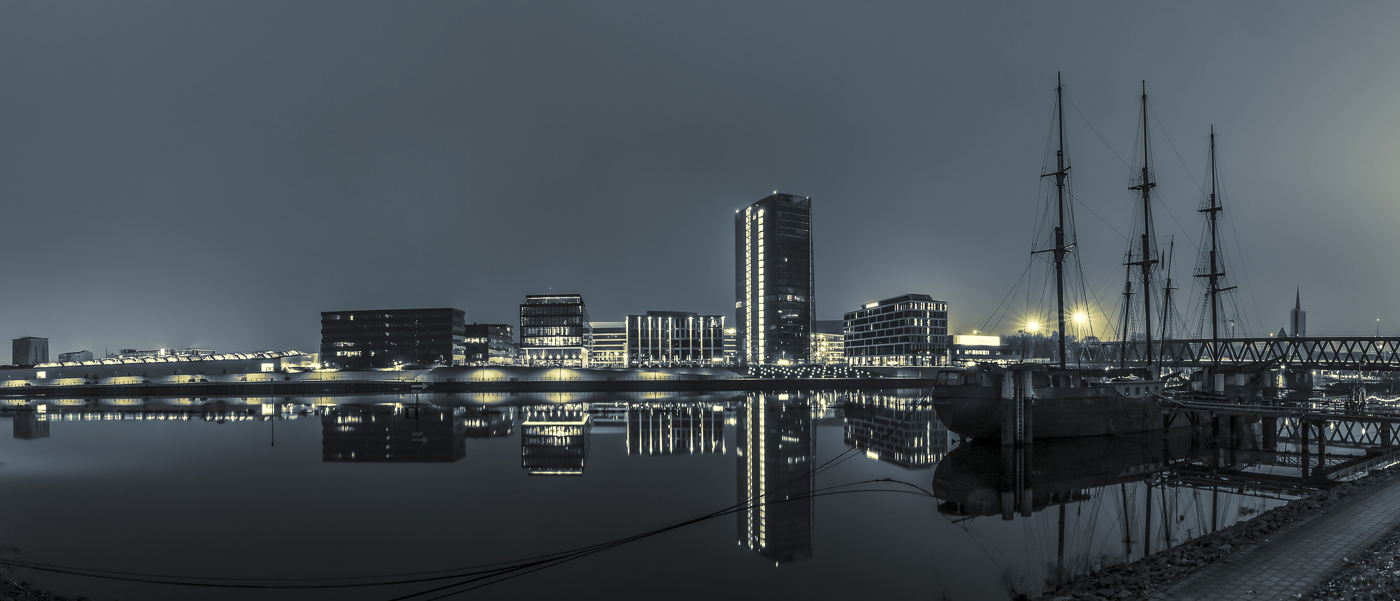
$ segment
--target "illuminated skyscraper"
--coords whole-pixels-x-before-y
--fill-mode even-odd
[[[811,558],[814,510],[812,494],[814,487],[813,462],[814,440],[810,405],[790,394],[750,393],[742,409],[738,412],[736,426],[738,504],[746,508],[738,514],[738,538],[740,543],[766,558],[779,564]]]
[[[805,363],[810,361],[810,334],[815,313],[810,197],[775,193],[735,213],[736,322],[740,358],[746,364]]]

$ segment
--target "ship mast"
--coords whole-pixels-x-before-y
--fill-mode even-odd
[[[1212,357],[1217,363],[1219,359],[1219,318],[1218,314],[1219,302],[1219,294],[1232,288],[1221,288],[1220,281],[1225,274],[1218,255],[1219,242],[1218,229],[1218,216],[1222,209],[1217,196],[1218,190],[1217,163],[1215,145],[1215,137],[1212,124],[1210,136],[1211,191],[1209,195],[1209,207],[1197,211],[1207,214],[1210,237],[1209,264],[1209,272],[1196,275],[1208,279],[1208,290],[1211,318]]]
[[[1066,255],[1068,251],[1065,244],[1065,209],[1064,204],[1065,184],[1068,168],[1065,164],[1063,131],[1064,127],[1062,81],[1057,71],[1057,109],[1059,134],[1057,156],[1057,171],[1041,177],[1055,176],[1056,180],[1058,221],[1054,231],[1055,243],[1053,256],[1056,276],[1058,325],[1059,339],[1058,347],[1059,367],[1066,368],[1066,319],[1064,301],[1064,285],[1063,268]]]
[[[1151,258],[1150,235],[1152,228],[1150,204],[1150,191],[1156,184],[1150,180],[1148,146],[1147,98],[1144,79],[1141,98],[1143,147],[1143,165],[1141,169],[1141,179],[1139,185],[1129,186],[1130,190],[1141,192],[1144,222],[1144,229],[1141,238],[1140,261],[1127,261],[1127,265],[1140,266],[1141,270],[1144,316],[1145,352],[1144,362],[1150,367],[1153,362],[1151,328],[1151,268],[1157,261]]]

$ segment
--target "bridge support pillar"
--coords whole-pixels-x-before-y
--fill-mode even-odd
[[[1328,426],[1327,422],[1323,421],[1318,423],[1318,450],[1317,457],[1318,461],[1314,476],[1320,480],[1326,479],[1327,474],[1326,465],[1326,442]]]
[[[1211,443],[1212,447],[1217,448],[1220,446],[1220,432],[1221,426],[1220,421],[1220,417],[1216,415],[1211,415]]]
[[[1381,448],[1388,451],[1393,448],[1392,435],[1392,425],[1388,422],[1384,422],[1379,425],[1380,431]]]
[[[1276,450],[1277,442],[1277,417],[1261,417],[1262,441],[1263,450],[1268,451]]]
[[[1300,466],[1301,470],[1301,477],[1306,480],[1309,476],[1309,465],[1311,461],[1309,449],[1309,441],[1311,426],[1309,423],[1300,419],[1299,422],[1300,444],[1301,456]]]

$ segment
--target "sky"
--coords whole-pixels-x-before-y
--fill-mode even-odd
[[[171,346],[238,351],[317,348],[320,311],[445,306],[463,309],[469,322],[515,323],[525,294],[581,293],[597,322],[657,309],[733,314],[733,212],[777,190],[812,197],[818,318],[835,319],[869,301],[917,291],[949,302],[952,334],[985,327],[1028,263],[1059,71],[1071,102],[1065,124],[1084,280],[1108,301],[1120,290],[1134,197],[1127,189],[1144,79],[1150,96],[1159,242],[1175,235],[1178,282],[1187,280],[1201,232],[1200,187],[1207,174],[1207,136],[1214,125],[1240,305],[1264,331],[1284,327],[1297,290],[1314,334],[1400,333],[1395,237],[1400,221],[1400,110],[1400,3],[1345,3],[487,2],[10,2],[0,3],[0,192],[8,289],[0,298],[0,328],[8,337],[48,336],[52,352]],[[996,328],[1011,333],[1025,315],[1014,310]],[[1183,305],[1198,305],[1200,289],[1186,284]]]

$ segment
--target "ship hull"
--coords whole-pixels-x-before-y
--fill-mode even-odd
[[[1123,396],[1112,390],[1090,387],[1054,391],[1031,400],[1031,437],[1035,439],[1131,434],[1161,430],[1164,426],[1163,407],[1160,401],[1150,396],[1131,397]],[[961,436],[977,440],[999,440],[1011,403],[1001,397],[996,388],[975,386],[954,386],[935,390],[931,399],[938,417],[949,430]]]

